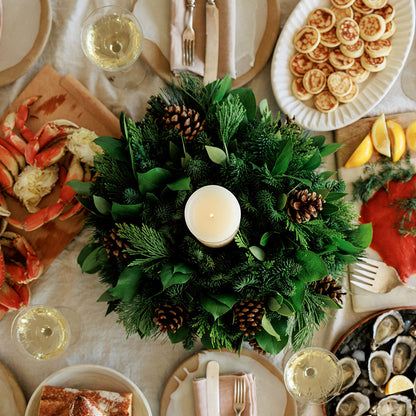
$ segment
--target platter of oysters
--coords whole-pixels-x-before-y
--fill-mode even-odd
[[[416,309],[405,308],[399,308],[380,312],[369,317],[359,323],[349,330],[338,342],[333,350],[343,369],[343,384],[337,397],[324,405],[324,411],[327,416],[411,416],[416,414],[416,395],[414,385],[416,377]],[[413,388],[391,394],[386,387],[391,379],[400,375],[406,377],[413,382]]]

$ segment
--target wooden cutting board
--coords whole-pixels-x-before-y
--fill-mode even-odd
[[[15,111],[23,100],[32,96],[42,96],[30,108],[30,118],[26,124],[34,133],[46,122],[59,119],[66,119],[88,129],[95,131],[98,136],[105,135],[120,137],[119,120],[110,111],[77,80],[71,75],[62,76],[54,69],[50,65],[46,65],[27,86],[11,105],[0,120],[0,124],[10,111]],[[36,251],[46,269],[81,230],[83,226],[84,215],[78,214],[65,221],[57,219],[32,232],[26,232],[14,228],[9,225],[9,229],[13,230],[26,237],[29,242]],[[28,214],[25,208],[16,199],[6,196],[6,201],[12,217],[19,220],[24,219]],[[42,200],[41,207],[55,203],[60,190],[56,185],[54,191]],[[0,313],[0,320],[5,314]]]
[[[338,168],[342,167],[360,143],[370,131],[373,123],[378,117],[370,117],[361,119],[350,125],[335,131],[335,141],[344,144],[336,153]],[[414,120],[416,120],[416,112],[407,112],[409,113],[389,114],[385,115],[386,120],[390,119],[399,123],[404,129]],[[369,162],[375,161],[378,157],[375,151]]]

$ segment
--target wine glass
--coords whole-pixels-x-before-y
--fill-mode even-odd
[[[117,6],[104,6],[96,9],[89,15],[82,25],[81,32],[81,43],[82,49],[86,57],[96,66],[106,72],[107,77],[116,87],[123,88],[136,88],[143,80],[146,74],[146,69],[137,61],[143,49],[143,31],[140,23],[133,13],[123,7]]]
[[[415,37],[414,37],[409,53],[409,54],[404,67],[402,71],[401,77],[401,81],[402,89],[405,95],[416,102],[416,42]]]
[[[53,307],[45,305],[33,305],[22,308],[13,320],[11,331],[12,337],[22,352],[38,360],[43,360],[56,357],[63,353],[68,347],[76,342],[80,334],[80,320],[76,313],[71,309],[63,306],[57,307]]]
[[[312,404],[322,404],[327,402],[334,398],[340,390],[343,380],[342,368],[336,356],[328,350],[317,347],[309,347],[298,351],[288,361],[284,369],[284,377],[285,385],[288,391],[297,401]]]

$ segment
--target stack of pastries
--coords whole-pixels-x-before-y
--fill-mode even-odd
[[[340,103],[347,103],[353,101],[359,93],[358,84],[366,80],[371,72],[378,72],[384,69],[392,47],[390,39],[396,29],[394,18],[395,8],[385,0],[331,0],[332,6],[315,9],[309,14],[306,25],[297,31],[294,38],[294,45],[297,52],[290,61],[290,70],[295,77],[292,83],[292,91],[296,98],[303,101],[313,99],[314,105],[319,111],[327,113],[335,110]]]

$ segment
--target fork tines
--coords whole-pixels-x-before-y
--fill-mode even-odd
[[[357,259],[361,262],[354,265],[354,273],[350,276],[360,281],[359,282],[350,280],[353,284],[362,288],[367,289],[368,287],[373,285],[376,278],[378,267],[378,262],[365,258],[361,257]]]

